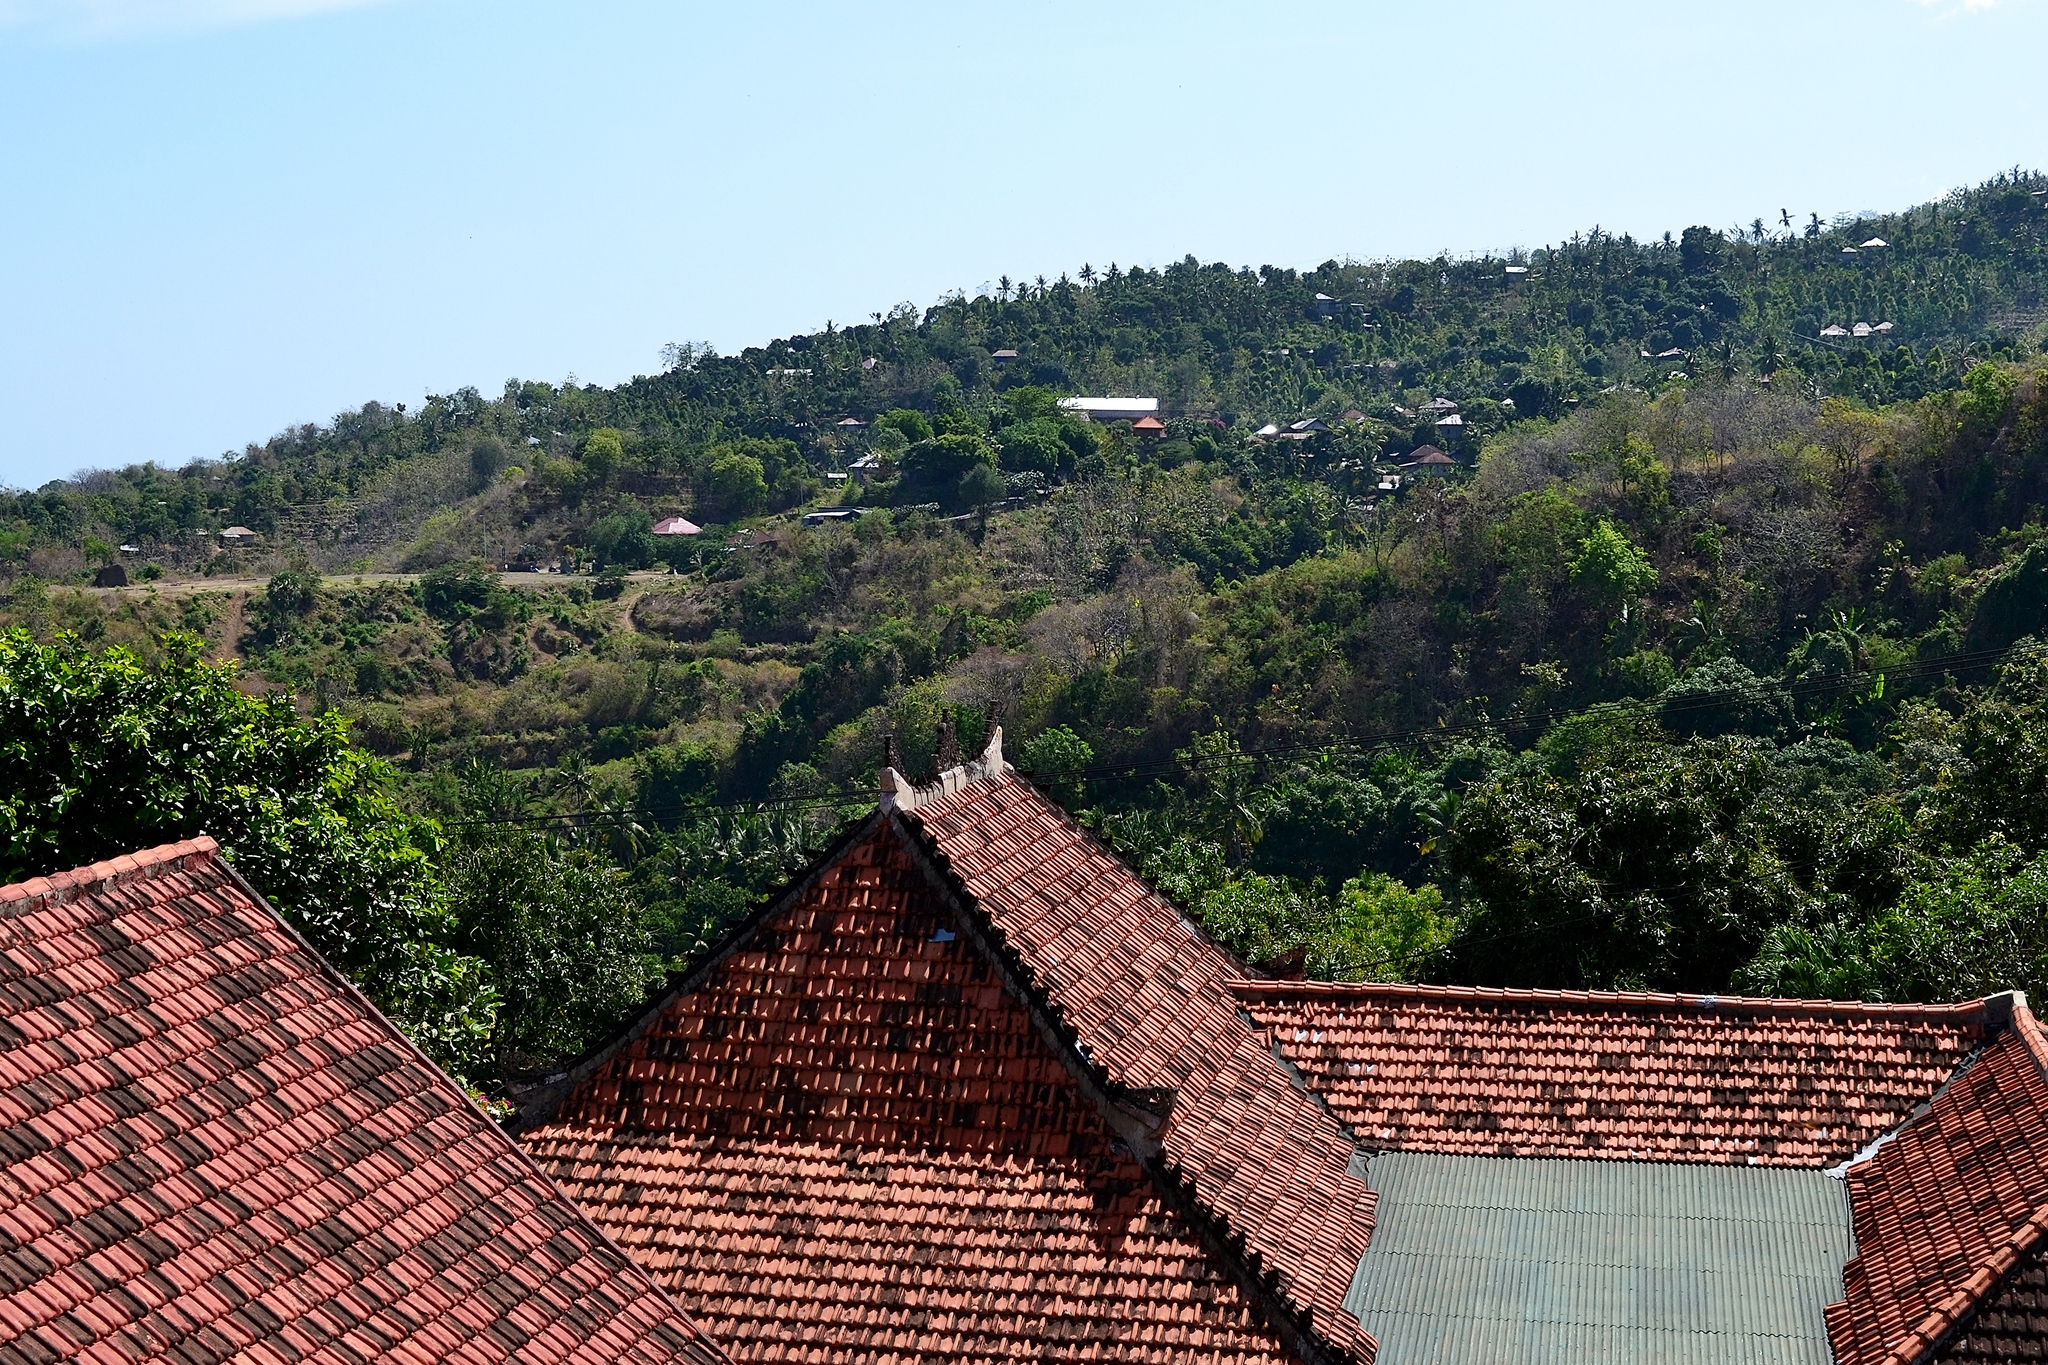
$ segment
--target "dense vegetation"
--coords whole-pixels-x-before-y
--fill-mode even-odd
[[[10,636],[0,678],[26,700],[4,716],[12,763],[37,780],[8,808],[11,872],[38,870],[208,826],[273,897],[364,979],[410,952],[434,971],[379,996],[483,1083],[573,1056],[773,885],[868,794],[886,752],[914,774],[1003,723],[1015,758],[1251,962],[1327,975],[1903,998],[2048,984],[2048,631],[2046,181],[2017,175],[1892,218],[1633,243],[1596,233],[1521,260],[1332,264],[1304,274],[1187,264],[1012,287],[728,357],[679,346],[666,373],[612,389],[522,383],[295,430],[224,462],[87,476],[0,505]],[[410,880],[367,930],[323,929],[321,896],[290,881],[282,829],[351,831],[323,859],[407,857]],[[1167,430],[1081,423],[1056,404],[1070,391],[1157,393]],[[88,833],[62,820],[96,783],[144,795],[134,827]],[[124,541],[164,582],[111,595],[65,585]],[[147,737],[188,731],[246,736],[188,773]],[[1424,441],[1459,457],[1445,477],[1388,477]],[[255,548],[216,550],[211,533],[232,519],[266,533]],[[603,572],[509,581],[501,566],[558,562]],[[682,511],[711,528],[701,537],[654,537],[653,518]],[[824,499],[865,515],[808,527],[793,515]],[[1868,338],[1820,336],[1858,321],[1895,323]]]

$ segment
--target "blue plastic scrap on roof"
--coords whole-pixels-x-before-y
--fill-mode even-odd
[[[1370,1158],[1366,1183],[1379,1194],[1374,1231],[1344,1304],[1381,1343],[1376,1365],[1517,1365],[1570,1360],[1630,1361],[1646,1365],[1830,1365],[1824,1306],[1842,1296],[1842,1267],[1854,1251],[1846,1186],[1817,1170],[1389,1153]]]

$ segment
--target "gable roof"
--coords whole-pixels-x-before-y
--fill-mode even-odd
[[[939,895],[896,821],[880,812],[857,825],[817,867],[615,1045],[572,1074],[558,1103],[534,1106],[521,1140],[740,1360],[981,1360],[1112,1359],[1180,1365],[1282,1365],[1290,1358],[1234,1270],[1180,1215],[1178,1190],[1162,1189],[1126,1140],[1133,1123],[1109,1124],[1106,1080],[1058,1044],[989,954],[984,925]]]
[[[944,784],[895,803],[914,845],[987,922],[1086,1058],[1122,1087],[1165,1092],[1167,1117],[1154,1136],[1166,1170],[1186,1180],[1203,1210],[1239,1238],[1322,1339],[1341,1349],[1369,1355],[1376,1347],[1341,1305],[1372,1228],[1372,1197],[1352,1169],[1353,1145],[1326,1111],[1284,1073],[1264,1038],[1239,1015],[1227,984],[1242,968],[1034,787],[999,767],[950,791]]]
[[[1906,1119],[2012,1011],[2009,998],[1954,1005],[1888,1005],[1635,993],[1569,992],[1406,985],[1239,981],[1232,988],[1260,1027],[1271,1030],[1275,1046],[1365,1145],[1379,1149],[1540,1158],[1564,1157],[1825,1167],[1848,1159]]]
[[[466,1097],[280,920],[201,838],[0,889],[0,1359],[362,1363],[366,1360],[716,1363],[724,1356]]]

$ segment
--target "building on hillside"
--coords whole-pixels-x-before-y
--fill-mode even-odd
[[[257,539],[257,532],[245,526],[235,525],[223,529],[218,533],[220,541],[227,545],[239,545],[251,543]]]
[[[1156,416],[1146,416],[1138,419],[1131,424],[1133,433],[1144,439],[1155,440],[1164,435],[1167,427]]]
[[[1314,297],[1315,308],[1319,316],[1323,318],[1329,318],[1335,315],[1342,300],[1318,291]]]
[[[868,425],[860,419],[849,416],[837,421],[834,425],[834,430],[841,438],[850,441],[858,438]]]
[[[1059,400],[1059,406],[1069,412],[1099,423],[1122,421],[1136,421],[1148,416],[1157,418],[1160,402],[1155,398],[1129,397],[1070,397]]]
[[[1000,730],[980,757],[917,787],[885,769],[881,805],[610,1046],[528,1094],[517,1125],[528,1151],[740,1360],[1087,1359],[1200,1362],[1783,1361],[1863,1365],[2043,1359],[2048,1338],[2048,1043],[2019,995],[1935,1006],[1285,982],[1256,978],[1002,762]]]
[[[1410,476],[1449,474],[1461,467],[1457,460],[1433,445],[1425,445],[1416,449],[1399,465],[1402,471]]]
[[[27,1362],[298,1362],[302,1365],[360,1365],[372,1361],[716,1365],[725,1358],[647,1275],[531,1164],[498,1127],[275,915],[203,838],[0,889],[0,1360]]]
[[[1831,324],[1821,330],[1820,336],[1827,338],[1845,337],[1850,335],[1849,329],[1843,327],[1838,324]]]
[[[1455,402],[1440,396],[1431,399],[1426,403],[1422,405],[1422,410],[1440,415],[1456,411],[1459,405]]]
[[[652,529],[653,534],[660,536],[695,536],[701,534],[702,528],[698,525],[676,514],[656,522]]]
[[[991,354],[991,358],[997,365],[1006,365],[1019,359],[1019,353],[1016,349],[1008,348],[996,349]]]
[[[879,455],[871,453],[851,462],[846,468],[855,483],[865,485],[884,475],[885,471],[884,461]]]

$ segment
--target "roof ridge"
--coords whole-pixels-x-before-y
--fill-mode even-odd
[[[1268,980],[1240,977],[1227,983],[1234,994],[1265,997],[1291,995],[1383,997],[1427,1000],[1516,1003],[1562,1006],[1735,1010],[1746,1013],[1891,1018],[1978,1016],[1999,1022],[2026,1010],[2024,995],[2015,991],[1967,1001],[1934,1003],[1914,1002],[1870,1002],[1684,993],[1575,991],[1504,987],[1454,986],[1388,982],[1333,982]],[[2036,1055],[2048,1069],[2048,1039],[2035,1024]]]
[[[190,839],[162,845],[102,861],[0,887],[0,904],[8,907],[7,913],[20,913],[27,907],[15,903],[44,902],[54,897],[62,899],[100,885],[151,878],[184,865],[191,857],[216,855],[220,847],[215,839],[202,833]]]
[[[1011,771],[1002,754],[1002,729],[999,725],[992,728],[985,748],[977,758],[941,771],[929,783],[913,784],[893,766],[884,767],[879,774],[880,799],[879,808],[885,812],[893,809],[907,811],[954,794],[977,782],[1000,776]]]
[[[1969,1277],[1930,1309],[1882,1360],[1878,1365],[1917,1365],[1953,1337],[2026,1255],[2033,1251],[2048,1234],[2048,1202],[2036,1206],[2028,1220],[2013,1231]]]

